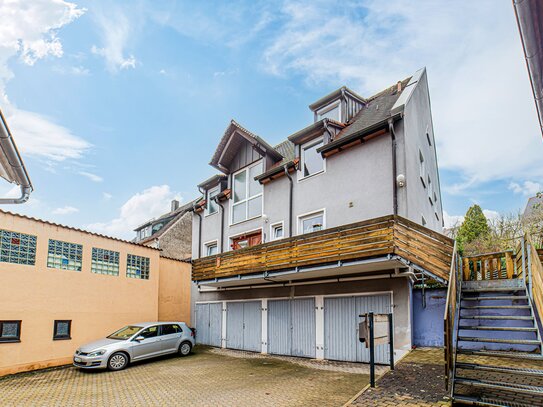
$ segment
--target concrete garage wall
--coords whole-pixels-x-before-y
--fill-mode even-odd
[[[411,283],[405,278],[343,282],[345,283],[319,284],[272,288],[246,289],[239,290],[199,292],[194,283],[192,293],[194,302],[248,300],[255,299],[290,298],[314,296],[329,296],[350,294],[354,295],[361,294],[383,294],[391,291],[394,307],[395,339],[395,348],[398,352],[399,356],[411,349],[412,344],[411,319]],[[317,342],[317,347],[323,345]]]
[[[424,309],[422,299],[422,289],[413,290],[413,344],[418,347],[442,347],[444,343],[443,334],[443,321],[447,291],[444,289],[426,289],[425,295],[426,299],[426,306]]]

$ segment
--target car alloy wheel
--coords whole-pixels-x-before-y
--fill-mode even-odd
[[[180,354],[183,356],[187,356],[191,351],[191,345],[187,342],[185,342],[181,344],[180,349]]]
[[[110,359],[108,364],[110,369],[113,370],[120,370],[127,366],[127,358],[124,354],[120,353],[114,353],[116,354],[112,355]]]

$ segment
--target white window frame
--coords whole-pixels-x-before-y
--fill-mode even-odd
[[[310,212],[304,213],[297,216],[297,235],[304,235],[303,231],[302,222],[304,218],[308,218],[314,215],[318,215],[318,214],[322,213],[323,217],[323,226],[322,230],[326,230],[326,210],[327,209],[324,208],[316,210]]]
[[[284,221],[280,221],[272,224],[270,224],[270,237],[269,241],[279,240],[284,238],[285,236]],[[274,233],[274,229],[279,226],[281,227],[283,231],[283,235],[281,237],[277,238],[275,238]]]
[[[206,242],[203,244],[205,252],[205,256],[202,257],[212,256],[208,254],[208,248],[214,245],[215,246],[217,247],[217,254],[219,253],[218,240],[216,239],[214,240],[213,240]]]
[[[206,191],[206,204],[204,214],[204,216],[210,216],[215,214],[219,212],[218,203],[217,206],[217,210],[213,212],[209,212],[209,205],[211,198],[210,198],[212,193],[216,191],[217,191],[217,195],[220,191],[220,187],[218,184],[217,186],[210,189]]]
[[[298,182],[317,176],[326,172],[326,158],[322,157],[323,163],[323,169],[307,176],[303,176],[303,171],[305,159],[305,149],[309,148],[319,143],[324,142],[324,137],[319,137],[305,143],[300,146],[300,172],[297,180]]]
[[[338,117],[337,121],[342,122],[342,118],[341,100],[336,101],[329,104],[316,111],[317,115],[317,121],[322,119],[320,115],[325,114],[334,109],[337,107],[338,109],[339,115],[339,119]]]
[[[232,196],[232,200],[229,220],[230,222],[230,226],[248,221],[254,219],[261,217],[264,212],[264,187],[262,184],[262,192],[253,196],[249,197],[249,176],[250,168],[254,167],[260,164],[264,165],[263,160],[259,160],[233,173],[231,178]],[[246,195],[245,199],[234,203],[235,191],[235,182],[234,180],[236,175],[245,171],[247,172],[246,177],[247,182],[246,185]],[[259,215],[252,217],[248,217],[249,209],[249,201],[260,196],[262,197],[261,204],[261,211]],[[245,202],[246,204],[246,218],[240,221],[234,223],[234,207]]]

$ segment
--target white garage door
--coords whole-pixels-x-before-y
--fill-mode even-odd
[[[359,342],[358,335],[358,324],[362,319],[358,316],[369,312],[380,313],[387,313],[391,312],[391,298],[389,294],[384,295],[364,296],[334,297],[324,299],[324,330],[325,358],[334,360],[358,362],[369,362],[369,351],[363,343]],[[375,356],[376,362],[385,364],[389,363],[389,344],[376,345]]]
[[[204,304],[196,304],[196,340],[198,344],[202,344],[219,347],[221,346],[222,314],[222,303],[206,303]]]
[[[227,303],[227,311],[226,334],[227,338],[226,345],[228,348],[252,351],[261,352],[262,348],[262,338],[261,334],[262,330],[262,306],[261,301],[252,301],[248,302],[235,302]]]
[[[280,300],[268,300],[268,352],[272,354],[287,355],[314,358],[316,349],[315,324],[315,302],[314,298],[306,298],[302,299]]]

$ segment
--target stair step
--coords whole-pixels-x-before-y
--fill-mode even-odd
[[[518,374],[526,376],[532,376],[543,377],[543,370],[535,369],[520,368],[508,367],[497,366],[483,365],[472,363],[465,363],[459,362],[456,364],[456,368],[489,372],[505,373],[510,374]]]
[[[457,351],[458,354],[481,356],[497,357],[517,359],[532,360],[543,360],[543,356],[539,353],[515,352],[500,351],[480,350],[472,350],[459,348]]]
[[[541,345],[540,340],[512,339],[485,338],[473,337],[467,337],[459,336],[458,339],[460,341],[478,342],[497,343],[516,344],[535,345]]]
[[[487,288],[462,288],[462,293],[467,293],[488,292],[513,292],[524,291],[527,289],[524,287],[489,287]]]
[[[475,379],[472,379],[460,377],[455,377],[455,383],[465,385],[472,386],[480,388],[495,389],[495,390],[510,391],[516,393],[521,393],[528,394],[539,395],[543,396],[543,387],[526,385],[521,384],[511,383],[506,384],[498,382]]]
[[[460,319],[477,319],[498,320],[533,320],[533,316],[500,316],[484,315],[470,316],[466,316],[460,315]]]
[[[462,296],[462,300],[471,301],[492,300],[526,300],[529,298],[526,296],[488,296],[466,297]]]
[[[481,399],[460,395],[456,395],[453,397],[453,401],[469,405],[485,407],[534,407],[530,404],[525,404],[516,402],[510,403],[502,400],[488,399],[485,398]]]
[[[537,332],[537,328],[533,327],[509,327],[487,326],[459,326],[460,331],[461,330],[474,330],[497,331],[508,331],[529,332]]]
[[[528,309],[532,308],[528,305],[499,305],[494,306],[462,306],[461,309]]]

